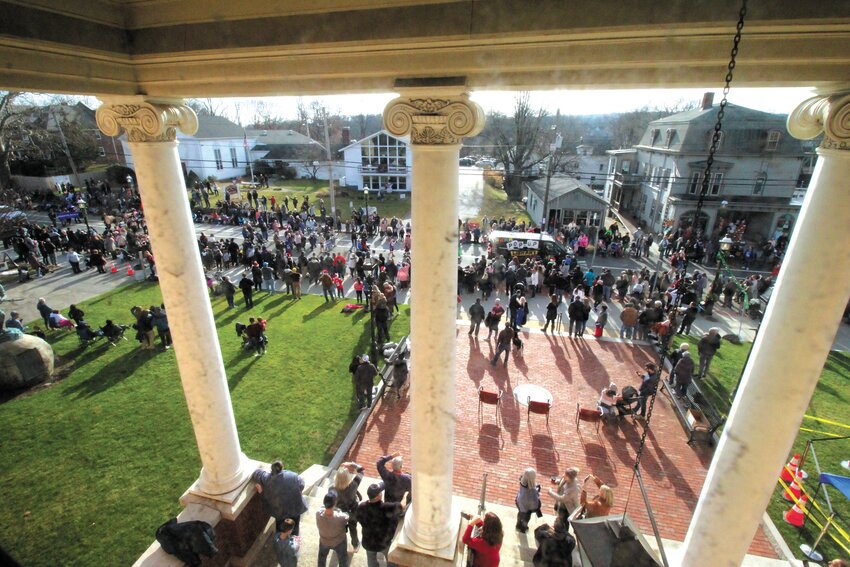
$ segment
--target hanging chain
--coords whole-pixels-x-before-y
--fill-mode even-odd
[[[644,423],[644,427],[636,454],[633,469],[633,476],[629,488],[623,515],[625,515],[628,508],[633,485],[639,468],[640,462],[646,443],[646,439],[648,435],[655,401],[660,384],[664,363],[666,356],[666,352],[662,349],[660,362],[658,370],[658,383],[656,386],[655,391],[651,394]]]
[[[727,99],[733,77],[739,45],[747,11],[747,0],[742,0],[742,5],[739,12],[739,17],[736,27],[736,31],[733,41],[733,46],[730,53],[730,60],[727,66],[727,73],[725,79],[725,85],[722,92],[723,96],[720,103],[707,160],[696,210],[694,215],[693,226],[699,231],[700,214],[703,207],[704,199],[709,190],[711,173],[715,154],[722,135],[722,124],[727,104]]]

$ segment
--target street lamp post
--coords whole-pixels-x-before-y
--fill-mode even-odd
[[[369,217],[369,186],[363,188],[363,190],[365,201],[365,210],[366,208],[365,217],[365,221],[367,236],[371,235],[370,234]]]
[[[369,314],[369,325],[370,347],[369,352],[372,362],[377,365],[377,352],[374,327],[374,307],[372,304],[372,298],[374,282],[373,270],[374,266],[371,256],[367,256],[363,264],[365,275],[366,309]]]
[[[84,199],[80,198],[77,203],[78,208],[82,214],[87,230],[87,235],[90,231],[90,226],[88,222],[87,213],[87,204]]]

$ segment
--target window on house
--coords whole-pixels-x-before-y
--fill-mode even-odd
[[[658,129],[651,129],[650,146],[654,146],[659,136],[660,130]]]
[[[781,136],[781,132],[777,130],[772,130],[768,132],[765,150],[771,152],[777,150]]]
[[[232,167],[238,167],[237,149],[235,148],[230,148],[230,156]]]
[[[102,147],[98,147],[98,153],[100,157],[105,157],[106,155],[105,149]]]
[[[621,172],[624,173],[629,173],[631,165],[629,160],[624,160],[622,163],[621,168]]]
[[[754,185],[753,190],[753,195],[762,195],[766,184],[766,174],[762,173],[757,178]]]
[[[95,138],[98,140],[102,140],[102,136],[100,130],[96,130],[98,129],[94,130],[95,134]]]
[[[672,142],[673,137],[675,133],[675,129],[667,129],[665,133],[665,148],[669,148]]]
[[[709,192],[710,192],[710,195],[718,195],[721,189],[723,178],[723,173],[718,172],[713,174]]]
[[[703,173],[698,171],[692,173],[689,186],[689,194],[699,194],[701,187]]]
[[[214,155],[216,167],[217,170],[222,170],[223,168],[223,164],[221,150],[219,149],[214,149]]]
[[[600,163],[599,166],[599,172],[604,172],[604,164]]]

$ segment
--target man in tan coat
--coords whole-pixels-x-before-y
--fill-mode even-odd
[[[638,313],[637,309],[631,304],[627,304],[621,313],[620,317],[622,324],[620,331],[620,338],[634,339],[635,330],[637,325]]]

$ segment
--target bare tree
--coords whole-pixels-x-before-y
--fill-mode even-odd
[[[546,145],[551,141],[545,138],[542,126],[547,113],[541,108],[535,110],[531,106],[529,92],[522,92],[515,99],[514,114],[512,120],[500,120],[494,116],[494,148],[497,158],[505,165],[505,190],[510,200],[518,202],[521,198],[521,186],[523,178],[529,176],[532,168],[548,157],[548,149]]]
[[[21,118],[19,110],[15,108],[15,101],[21,97],[22,93],[14,91],[0,91],[0,188],[4,188],[8,187],[11,181],[11,175],[9,164],[12,149],[10,144],[12,132],[17,129]]]
[[[189,99],[186,104],[195,111],[198,115],[219,116],[224,116],[225,106],[218,100],[211,98],[207,98],[203,99]]]

